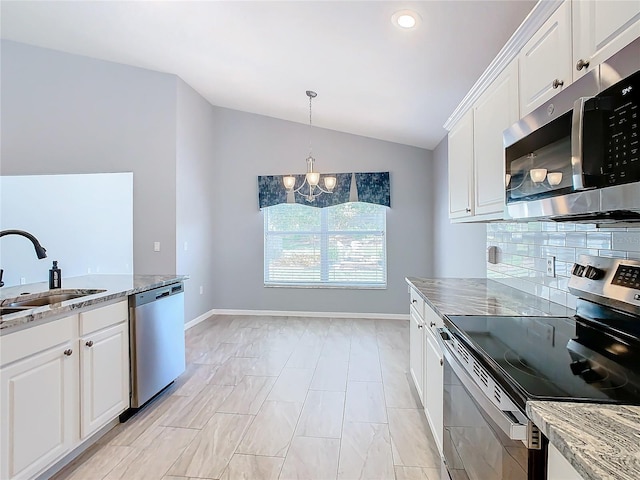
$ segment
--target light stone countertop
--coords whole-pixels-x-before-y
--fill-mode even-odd
[[[635,406],[549,401],[529,401],[526,406],[526,414],[541,430],[550,441],[586,480],[640,480],[640,406]],[[490,279],[427,279],[407,277],[406,282],[418,291],[423,299],[441,316],[454,315],[573,316],[575,311],[504,285]]]
[[[82,293],[87,290],[101,289],[106,291],[54,304],[38,307],[0,317],[0,336],[28,327],[41,324],[68,312],[119,298],[124,298],[130,295],[182,281],[189,277],[182,275],[121,275],[97,274],[74,277],[63,278],[60,293]],[[0,305],[5,306],[24,294],[35,294],[48,292],[48,282],[41,282],[32,284],[4,287],[0,292]]]
[[[526,410],[529,417],[585,480],[640,480],[640,406],[634,406],[544,401],[527,402]]]
[[[468,279],[447,278],[443,279],[427,279],[412,277],[406,277],[407,283],[415,288],[426,302],[442,317],[446,315],[525,316],[570,316],[575,314],[574,310],[502,284],[494,280],[484,278]]]

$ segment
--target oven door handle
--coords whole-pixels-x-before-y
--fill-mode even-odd
[[[461,382],[463,386],[468,392],[478,405],[511,440],[520,440],[526,442],[528,441],[528,425],[515,421],[496,406],[482,391],[475,382],[468,372],[460,365],[451,352],[446,340],[444,340],[440,334],[438,340],[441,345],[443,354],[451,367]]]

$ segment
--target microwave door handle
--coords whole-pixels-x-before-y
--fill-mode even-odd
[[[502,431],[506,435],[512,440],[519,440],[527,442],[528,438],[528,426],[515,421],[496,406],[480,389],[472,378],[457,361],[449,350],[450,347],[444,341],[438,341],[443,347],[442,352],[452,369],[458,377],[464,387],[477,404],[492,420]]]
[[[574,190],[580,190],[584,189],[583,174],[583,143],[584,117],[585,103],[593,97],[581,97],[574,102],[571,131],[571,155],[572,177]]]

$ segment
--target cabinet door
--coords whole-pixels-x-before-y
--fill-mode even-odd
[[[523,117],[544,103],[572,82],[573,74],[571,30],[571,2],[566,0],[522,48],[519,57],[520,100],[520,113]]]
[[[474,108],[474,169],[475,215],[500,212],[504,212],[505,180],[503,131],[519,120],[518,94],[518,72],[516,59],[500,74],[479,99]]]
[[[439,451],[442,456],[443,450],[443,359],[438,343],[431,333],[427,331],[425,345],[425,368],[426,372],[425,391],[425,413],[431,429]]]
[[[58,458],[70,450],[76,438],[78,402],[78,356],[69,342],[55,346],[10,364],[0,370],[1,399],[2,455],[0,478],[31,478]]]
[[[574,79],[578,78],[607,59],[632,41],[640,36],[640,1],[616,0],[573,1],[573,53]],[[589,66],[578,69],[585,62],[589,62]]]
[[[124,411],[129,406],[129,357],[128,326],[126,322],[85,336],[80,339],[81,397],[81,437],[85,438]]]
[[[410,311],[411,322],[410,320],[410,373],[420,399],[422,405],[424,405],[424,327],[422,319],[411,306]]]
[[[470,109],[450,131],[448,137],[448,169],[449,191],[449,218],[453,219],[473,216],[473,139],[473,109]]]

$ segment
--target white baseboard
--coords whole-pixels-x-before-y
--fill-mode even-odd
[[[213,315],[260,316],[297,317],[328,318],[350,318],[371,319],[394,320],[409,320],[409,314],[360,313],[344,312],[314,312],[292,311],[249,310],[227,309],[212,309],[207,312],[186,323],[185,330],[189,329]]]

